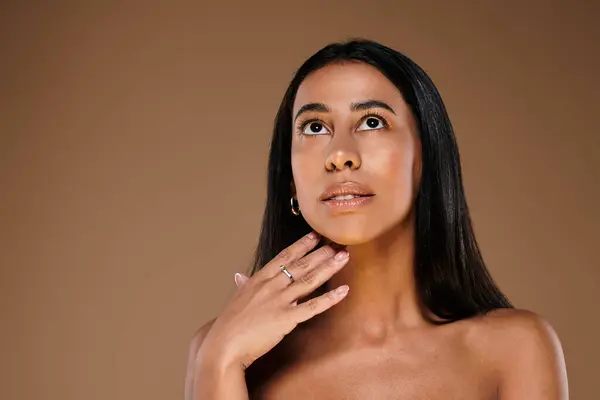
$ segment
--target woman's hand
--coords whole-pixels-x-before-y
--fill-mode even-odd
[[[299,324],[330,308],[342,300],[347,293],[349,287],[345,285],[302,303],[298,304],[298,300],[303,298],[319,287],[344,266],[348,260],[348,253],[344,250],[337,252],[330,246],[324,246],[310,254],[305,255],[318,244],[319,238],[317,234],[313,233],[302,238],[285,249],[250,278],[236,273],[236,283],[239,288],[229,301],[224,310],[214,322],[206,336],[200,349],[198,357],[208,354],[219,359],[219,364],[244,370],[256,360],[274,347]],[[280,270],[280,265],[285,265],[288,271],[294,277],[294,282]]]

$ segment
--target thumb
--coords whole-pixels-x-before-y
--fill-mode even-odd
[[[242,285],[250,278],[245,275],[240,273],[236,273],[234,277],[235,281],[236,284],[238,288],[242,286]]]

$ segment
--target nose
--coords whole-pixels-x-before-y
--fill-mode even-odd
[[[361,164],[361,159],[356,147],[349,144],[347,140],[342,143],[333,146],[326,160],[326,170],[330,172],[337,171],[335,170],[341,171],[347,166],[351,169],[358,169]]]

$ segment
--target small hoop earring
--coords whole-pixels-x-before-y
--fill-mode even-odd
[[[296,216],[299,216],[300,214],[300,210],[298,205],[297,211],[294,207],[294,198],[292,195],[291,200],[291,209],[292,213]]]

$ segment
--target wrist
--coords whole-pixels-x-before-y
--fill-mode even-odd
[[[226,356],[218,347],[207,346],[203,349],[200,349],[197,355],[192,388],[193,399],[198,400],[249,400],[247,389],[245,372],[240,363],[236,362],[234,358]]]
[[[197,371],[205,371],[209,370],[213,373],[222,374],[227,374],[233,372],[245,373],[245,367],[240,358],[231,352],[231,347],[226,345],[217,344],[210,341],[204,341],[204,342],[199,349],[196,358],[196,365]]]

